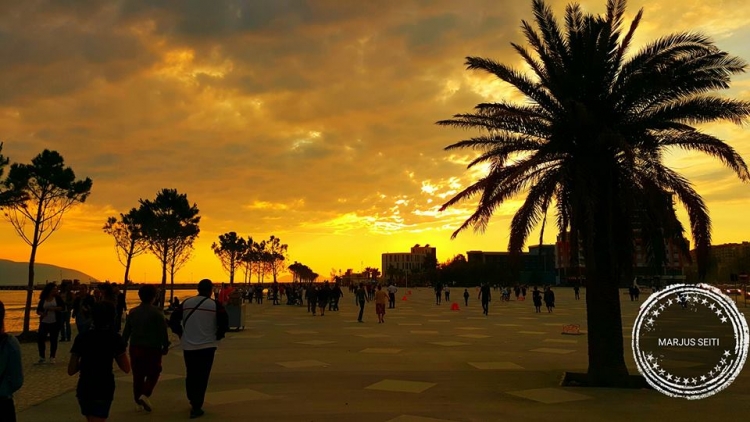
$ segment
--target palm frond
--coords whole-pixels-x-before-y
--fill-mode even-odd
[[[552,114],[556,114],[562,109],[554,98],[545,91],[544,87],[530,80],[523,74],[505,65],[496,62],[490,59],[486,59],[478,57],[467,57],[466,62],[467,69],[472,70],[483,70],[493,74],[502,80],[512,85],[522,93],[534,101],[548,112]]]
[[[625,36],[622,40],[616,56],[615,61],[618,67],[622,64],[623,58],[629,48],[635,33],[638,27],[643,16],[644,10],[640,9],[632,21],[629,29]]]
[[[677,146],[684,149],[689,150],[699,151],[718,159],[726,166],[734,171],[741,180],[746,182],[750,182],[750,172],[743,158],[730,146],[716,137],[694,130],[692,131],[676,131],[660,134],[660,145],[664,147]]]
[[[622,24],[625,11],[626,10],[627,2],[626,0],[608,0],[606,8],[606,16],[607,22],[614,32],[617,32]]]
[[[500,145],[485,152],[477,157],[468,164],[466,168],[471,168],[477,165],[488,161],[492,161],[504,164],[510,159],[513,154],[526,153],[537,151],[543,144],[533,140],[518,140],[517,142]]]
[[[532,6],[533,12],[538,26],[547,47],[554,59],[562,64],[567,61],[568,55],[567,46],[553,13],[551,7],[546,4],[544,0],[534,0]]]
[[[457,194],[440,208],[441,212],[449,207],[469,199],[477,194],[482,193],[475,212],[453,233],[452,238],[456,237],[459,233],[469,227],[474,227],[476,231],[483,231],[495,209],[506,200],[517,195],[525,189],[537,183],[538,179],[557,166],[557,162],[549,162],[549,157],[539,153],[528,158],[510,165],[504,166],[493,164],[488,175]]]
[[[705,276],[710,253],[711,235],[711,220],[709,216],[707,207],[701,196],[694,190],[690,182],[682,176],[667,167],[659,165],[659,171],[658,176],[660,183],[676,194],[681,203],[685,206],[690,220],[691,232],[696,251],[696,258],[701,278]]]
[[[512,46],[524,60],[534,72],[537,76],[543,85],[549,85],[551,81],[550,80],[546,70],[542,63],[532,57],[530,53],[523,47],[515,43],[511,43]]]
[[[696,96],[691,98],[679,99],[644,110],[640,117],[641,121],[647,128],[649,122],[675,121],[693,124],[697,124],[721,120],[727,120],[739,125],[750,116],[750,102],[710,96]]]
[[[514,216],[511,223],[511,230],[508,250],[513,253],[521,252],[529,235],[546,213],[552,198],[554,196],[559,180],[560,171],[549,171],[529,190],[524,203],[519,209]]]
[[[584,15],[580,4],[577,3],[567,4],[565,12],[566,31],[569,36],[574,33],[578,33],[582,31],[584,20]]]

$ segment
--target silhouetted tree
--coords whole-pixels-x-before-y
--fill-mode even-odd
[[[268,260],[267,250],[266,245],[266,241],[264,240],[260,242],[253,242],[251,248],[251,252],[250,256],[252,260],[252,265],[256,271],[258,283],[262,283],[268,268],[266,264]]]
[[[118,259],[125,267],[123,287],[123,294],[126,298],[128,287],[130,283],[129,274],[133,258],[145,252],[148,246],[143,237],[142,228],[142,218],[138,209],[133,208],[126,214],[120,214],[120,220],[116,217],[109,217],[103,228],[103,231],[114,238],[116,251]]]
[[[170,302],[172,302],[174,297],[174,281],[176,273],[191,259],[194,248],[194,242],[197,237],[198,233],[188,235],[179,237],[173,242],[173,246],[170,249],[168,261],[169,265],[170,285]]]
[[[285,262],[287,258],[288,245],[281,243],[280,239],[272,235],[271,235],[267,243],[266,243],[269,256],[269,268],[274,280],[276,283],[278,274],[284,269]]]
[[[237,236],[237,232],[229,232],[219,236],[219,243],[214,242],[211,247],[213,251],[220,261],[224,270],[228,272],[229,276],[230,285],[233,285],[235,273],[237,266],[241,264],[243,257],[247,252],[247,244],[244,238]]]
[[[2,179],[5,167],[9,164],[9,158],[4,156],[2,153],[3,143],[0,141],[0,209],[25,201],[26,197],[25,193],[22,191],[10,189]]]
[[[143,213],[143,233],[149,249],[160,261],[162,266],[161,291],[160,304],[164,305],[164,296],[166,292],[167,272],[172,251],[181,240],[191,237],[197,237],[200,230],[198,225],[200,221],[199,210],[196,204],[190,205],[186,194],[179,194],[176,189],[164,189],[159,192],[154,201],[140,199],[141,209]]]
[[[25,200],[14,203],[4,208],[4,214],[19,235],[31,248],[28,277],[26,306],[24,314],[23,333],[29,333],[30,314],[34,282],[34,267],[37,249],[44,242],[59,228],[64,214],[74,205],[85,202],[92,188],[92,180],[88,178],[81,180],[76,180],[73,170],[69,167],[65,167],[63,158],[58,152],[45,150],[33,159],[31,164],[12,164],[7,178],[3,183],[5,188],[10,191],[23,193]]]
[[[674,192],[688,213],[699,266],[704,269],[710,245],[710,220],[705,203],[686,178],[662,163],[663,152],[675,148],[699,151],[718,158],[744,181],[750,180],[747,166],[738,153],[723,141],[697,130],[689,124],[726,120],[740,124],[750,113],[750,103],[705,94],[711,90],[728,88],[731,75],[745,71],[747,63],[718,49],[707,37],[694,33],[673,34],[659,39],[633,55],[626,55],[643,13],[639,10],[626,33],[622,34],[625,0],[608,0],[605,16],[587,15],[577,3],[566,7],[565,28],[561,29],[544,0],[533,0],[533,9],[538,30],[525,20],[521,25],[532,50],[512,44],[533,74],[527,75],[490,59],[467,57],[467,68],[483,70],[508,83],[527,97],[527,105],[504,102],[478,105],[473,113],[460,114],[438,124],[462,128],[483,128],[487,133],[450,145],[445,149],[472,148],[480,154],[468,167],[489,162],[489,173],[443,205],[442,210],[479,195],[478,208],[453,235],[469,227],[482,232],[501,203],[527,190],[526,199],[512,220],[509,250],[519,255],[532,229],[544,220],[550,205],[556,208],[558,230],[580,236],[586,268],[588,339],[588,384],[598,386],[619,386],[629,383],[624,357],[619,288],[620,277],[632,273],[633,242],[632,217],[634,210],[644,207],[654,215],[670,217],[661,224],[671,224],[676,218],[673,211],[650,200]]]
[[[243,254],[240,258],[241,264],[244,270],[244,277],[245,283],[252,282],[252,268],[254,260],[255,260],[253,246],[254,242],[252,237],[248,236],[247,240],[245,240],[245,250]]]

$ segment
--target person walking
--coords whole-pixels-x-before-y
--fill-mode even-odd
[[[396,298],[396,294],[398,290],[397,285],[396,287],[395,283],[391,282],[387,289],[388,293],[389,303],[389,308],[391,309],[395,309]]]
[[[157,294],[156,288],[152,285],[142,285],[138,292],[141,304],[131,310],[127,316],[123,333],[123,340],[127,345],[129,341],[129,352],[132,369],[133,381],[133,396],[138,410],[152,411],[152,404],[150,398],[157,383],[162,369],[162,356],[168,353],[170,342],[168,336],[166,320],[161,309],[154,305]]]
[[[445,299],[446,302],[450,302],[450,288],[447,284],[444,289],[444,293]]]
[[[318,290],[316,286],[310,283],[307,290],[308,306],[308,312],[312,311],[312,316],[316,316],[316,310],[318,299]]]
[[[5,332],[4,320],[5,318],[5,307],[2,301],[0,301],[0,421],[11,422],[16,422],[16,415],[13,394],[21,388],[24,382],[22,365],[21,350],[19,342],[15,337]]]
[[[123,291],[121,291],[119,287],[116,283],[112,283],[113,288],[115,296],[116,312],[116,316],[115,323],[114,327],[116,332],[120,333],[122,329],[123,316],[126,315],[127,308],[125,295]]]
[[[61,317],[60,328],[60,342],[69,342],[71,339],[72,330],[71,329],[71,318],[74,300],[75,300],[72,290],[72,283],[68,281],[61,282],[60,291],[60,296],[64,304],[64,310],[60,313]]]
[[[489,303],[491,300],[491,292],[489,284],[484,283],[481,288],[479,294],[479,298],[481,301],[484,315],[488,315]]]
[[[358,317],[358,322],[363,324],[363,316],[365,304],[366,301],[369,301],[369,299],[363,283],[359,283],[359,287],[355,293],[356,300],[359,305],[360,309]]]
[[[329,310],[338,311],[339,311],[339,302],[340,300],[343,296],[343,292],[338,282],[336,282],[332,291],[332,297],[330,303],[331,301],[332,310],[330,307]]]
[[[198,295],[184,300],[180,308],[173,313],[170,318],[170,325],[175,333],[180,337],[186,370],[186,389],[187,397],[191,406],[190,418],[193,419],[204,415],[203,405],[216,350],[219,342],[225,335],[229,327],[228,316],[223,306],[219,302],[210,299],[214,284],[208,279],[202,279],[198,285]]]
[[[532,294],[533,305],[534,305],[536,314],[541,312],[540,308],[542,304],[542,297],[541,292],[537,289],[536,285],[533,289]]]
[[[324,316],[325,309],[328,303],[329,298],[331,291],[329,287],[328,282],[325,282],[323,286],[319,290],[317,298],[318,302],[318,306],[320,311],[320,316]]]
[[[553,308],[555,307],[555,298],[554,293],[551,288],[552,287],[547,286],[545,290],[544,295],[544,301],[549,313],[551,313]]]
[[[436,305],[440,305],[441,304],[442,296],[442,285],[438,283],[435,286]]]
[[[89,422],[104,421],[108,418],[115,391],[115,380],[113,372],[113,359],[124,373],[129,373],[130,365],[126,352],[126,345],[119,333],[115,332],[113,325],[115,321],[116,314],[115,305],[107,301],[103,301],[96,304],[92,309],[93,321],[92,329],[75,337],[67,370],[69,376],[80,372],[76,390],[76,396],[82,413]]]
[[[580,300],[580,288],[579,284],[576,283],[574,286],[574,290],[575,300]]]
[[[388,295],[386,291],[382,290],[382,286],[378,284],[375,295],[376,313],[378,317],[378,323],[384,323],[385,307],[388,300]]]
[[[468,306],[468,302],[470,295],[467,288],[466,290],[465,288],[463,295],[465,302],[465,306]]]
[[[72,311],[72,316],[74,320],[79,334],[81,334],[89,330],[93,324],[93,320],[91,312],[93,307],[96,302],[93,296],[89,293],[89,289],[88,285],[80,285],[77,295],[74,301]]]
[[[37,308],[37,313],[40,317],[40,322],[37,343],[38,343],[39,359],[38,364],[44,364],[46,351],[46,339],[49,335],[50,343],[50,354],[49,363],[54,364],[56,359],[56,354],[58,346],[58,336],[62,320],[62,312],[64,309],[64,303],[58,294],[58,290],[55,282],[46,284],[40,295],[40,299]]]

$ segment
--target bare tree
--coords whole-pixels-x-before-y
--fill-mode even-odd
[[[174,296],[174,281],[175,275],[190,259],[194,250],[194,242],[197,237],[197,233],[186,236],[176,238],[173,243],[170,249],[168,261],[169,265],[170,281],[170,304],[173,300]]]
[[[5,208],[4,216],[12,225],[17,233],[31,248],[28,277],[26,306],[24,314],[23,333],[29,333],[30,314],[34,283],[34,266],[38,247],[48,239],[59,228],[64,214],[75,205],[85,202],[92,188],[92,179],[76,180],[73,170],[69,167],[65,167],[63,157],[55,151],[44,150],[32,160],[32,164],[12,164],[8,176],[2,185],[10,192],[21,192],[26,200],[16,202]]]
[[[103,231],[114,238],[118,260],[125,266],[125,270],[123,286],[123,295],[126,297],[128,286],[131,282],[129,278],[129,274],[133,258],[147,251],[148,245],[143,236],[142,230],[143,220],[142,214],[137,208],[133,208],[126,214],[120,214],[120,220],[116,217],[109,217],[103,228]]]

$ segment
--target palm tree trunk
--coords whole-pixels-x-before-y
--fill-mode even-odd
[[[620,277],[617,273],[614,243],[618,241],[613,235],[613,225],[617,224],[612,213],[612,190],[599,196],[601,202],[592,215],[596,216],[587,225],[589,232],[584,238],[584,245],[586,265],[586,293],[588,336],[588,385],[600,387],[627,387],[629,383],[629,376],[624,357],[619,282]]]

